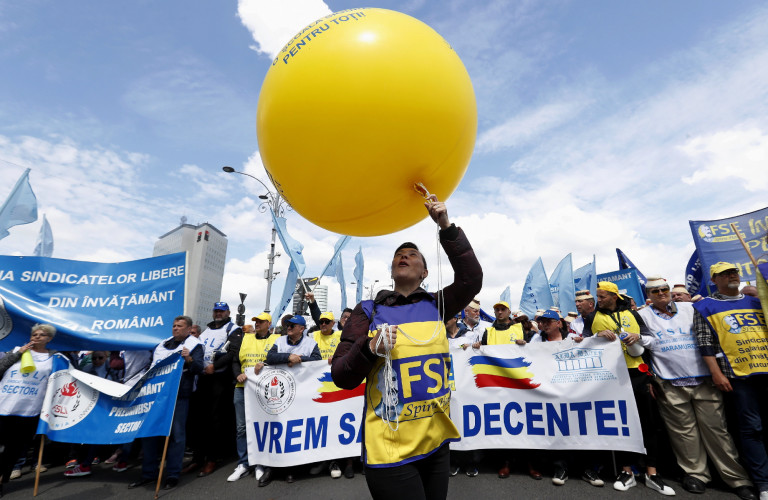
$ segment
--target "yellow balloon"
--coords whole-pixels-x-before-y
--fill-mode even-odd
[[[470,78],[458,55],[440,35],[424,23],[402,13],[384,9],[366,8],[339,12],[316,21],[297,34],[276,57],[263,83],[257,109],[257,134],[261,158],[275,186],[297,212],[315,224],[337,233],[356,236],[373,236],[391,233],[409,227],[427,216],[423,199],[412,187],[420,182],[443,201],[456,189],[470,161],[477,130],[476,102]]]

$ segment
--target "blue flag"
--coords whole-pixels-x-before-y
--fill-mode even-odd
[[[602,273],[597,276],[598,281],[605,281],[614,283],[618,288],[620,294],[629,296],[633,298],[639,307],[645,303],[641,291],[641,287],[636,268],[624,269],[607,273]]]
[[[302,252],[304,247],[303,245],[288,234],[286,226],[286,219],[282,217],[277,217],[270,207],[274,225],[284,250],[289,254],[291,260],[294,264],[299,276],[303,276],[306,266]]]
[[[698,250],[694,250],[692,255],[687,264],[685,273],[686,281],[685,286],[691,296],[700,295],[703,297],[707,297],[709,293],[707,285],[709,281],[708,276],[705,280],[702,264],[698,254]]]
[[[7,199],[0,209],[0,240],[9,235],[8,229],[14,226],[30,223],[36,221],[38,217],[36,197],[29,183],[28,175],[31,169],[26,169],[15,185]]]
[[[550,277],[549,282],[554,305],[560,308],[564,315],[571,311],[575,311],[575,299],[574,276],[572,265],[572,256],[569,254],[562,259],[555,270]]]
[[[354,277],[356,282],[356,304],[362,301],[363,290],[364,268],[364,259],[362,251],[362,247],[359,247],[359,250],[355,257],[355,268],[353,272]]]
[[[510,288],[511,287],[507,286],[500,296],[500,300],[509,304],[511,301],[511,295]]]
[[[554,304],[552,298],[549,284],[541,257],[534,263],[528,274],[522,291],[520,309],[530,318],[534,318],[537,310],[551,308]]]
[[[291,260],[282,295],[275,310],[276,314],[273,316],[272,327],[276,327],[279,323],[281,317],[288,306],[292,302],[293,296],[296,290],[297,280],[300,277],[293,260]]]
[[[43,215],[43,220],[34,251],[34,255],[40,257],[51,257],[53,252],[54,245],[52,231],[45,215]]]
[[[184,365],[179,353],[174,353],[154,366],[132,386],[128,386],[100,378],[74,369],[66,358],[59,354],[55,355],[37,430],[37,434],[45,434],[53,441],[71,443],[94,444],[118,444],[131,442],[136,438],[169,435],[180,381]]]
[[[593,260],[591,263],[574,270],[573,274],[574,278],[574,287],[576,291],[585,290],[589,290],[592,296],[596,298],[597,275],[595,261],[595,257],[593,254]]]
[[[334,276],[337,280],[340,286],[341,300],[341,309],[346,308],[346,291],[341,252],[351,238],[350,236],[342,236],[336,243],[334,249],[334,253],[323,272],[320,276]]]
[[[619,248],[616,248],[618,259],[619,265],[619,269],[627,269],[634,268],[637,272],[637,277],[640,283],[640,287],[642,294],[642,303],[644,304],[647,297],[645,287],[647,281],[644,275],[628,258]],[[639,301],[638,305],[642,305]]]

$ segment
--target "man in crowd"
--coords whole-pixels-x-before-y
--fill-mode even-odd
[[[739,293],[740,279],[738,268],[733,263],[719,262],[710,267],[710,276],[717,289],[711,296],[694,304],[693,325],[701,354],[716,387],[725,393],[736,409],[743,461],[760,493],[760,500],[768,500],[768,455],[763,439],[763,428],[760,402],[765,400],[768,386],[768,371],[765,351],[759,350],[768,344],[768,330],[759,299]]]
[[[227,348],[232,344],[239,344],[242,340],[242,330],[231,321],[229,305],[224,302],[215,302],[213,309],[213,319],[199,338],[204,347],[204,370],[197,382],[197,388],[193,397],[192,430],[195,440],[193,444],[194,452],[191,464],[184,469],[187,473],[204,464],[197,477],[209,476],[216,468],[217,462],[225,456],[234,440],[233,390],[232,361],[236,353]]]
[[[684,284],[675,284],[671,291],[671,297],[672,301],[677,302],[692,302],[691,296]]]
[[[178,484],[178,479],[181,471],[186,441],[186,426],[190,400],[196,376],[202,373],[204,350],[198,339],[190,335],[190,330],[193,323],[192,319],[186,316],[179,316],[174,319],[171,337],[162,342],[155,348],[152,359],[152,366],[176,352],[180,352],[184,362],[184,366],[175,407],[166,457],[166,479],[164,489],[174,489]],[[142,438],[143,450],[143,459],[141,479],[128,485],[128,489],[135,488],[156,481],[165,440],[163,437]]]
[[[467,335],[474,336],[479,340],[486,329],[490,324],[480,319],[480,302],[475,297],[464,309],[464,319],[459,323],[459,327],[467,330]]]
[[[302,316],[296,315],[286,321],[287,333],[276,340],[266,356],[266,364],[274,366],[284,364],[291,368],[303,362],[321,360],[322,356],[317,344],[313,338],[305,336],[306,322]],[[258,484],[259,487],[267,486],[273,479],[273,468],[266,468]],[[294,478],[289,469],[286,479],[287,483],[294,483]]]
[[[523,326],[519,323],[513,323],[510,317],[511,313],[508,302],[500,301],[493,305],[496,319],[492,325],[488,327],[482,335],[481,339],[472,346],[478,348],[482,345],[493,345],[517,343],[519,345],[525,345]]]
[[[637,343],[642,345],[641,336],[649,335],[647,327],[637,312],[631,308],[631,301],[625,296],[620,294],[616,283],[602,281],[597,284],[597,309],[584,319],[584,336],[594,335],[600,336],[609,341],[615,341],[621,337],[622,347],[631,381],[646,450],[645,462],[646,468],[645,483],[647,487],[664,495],[675,495],[674,490],[665,484],[657,472],[656,463],[658,455],[658,441],[657,428],[654,416],[653,400],[650,391],[650,378],[638,368],[643,364],[642,348],[630,347]],[[637,485],[632,469],[633,462],[639,462],[637,455],[622,452],[617,454],[617,459],[623,467],[613,486],[617,491],[625,491]]]
[[[722,479],[742,499],[756,499],[746,472],[739,463],[736,448],[726,428],[722,393],[712,385],[708,370],[699,352],[693,330],[693,304],[689,302],[673,303],[668,282],[660,277],[648,277],[646,289],[652,305],[639,311],[651,334],[642,338],[648,340],[645,347],[650,351],[656,386],[655,394],[659,409],[667,427],[670,441],[679,465],[687,475],[682,479],[683,488],[692,493],[705,493],[705,484],[712,480],[706,463],[709,457]]]
[[[232,369],[236,382],[233,400],[235,412],[236,438],[236,446],[238,457],[238,463],[232,474],[227,478],[228,482],[233,482],[248,474],[250,468],[248,458],[246,431],[245,402],[245,385],[247,378],[246,371],[252,369],[257,376],[263,368],[267,353],[280,335],[269,333],[272,320],[271,314],[263,312],[252,318],[254,325],[244,325],[242,340],[234,339],[230,344],[229,348],[234,354],[232,361]],[[257,480],[261,479],[265,469],[260,465],[255,465],[255,476]]]
[[[581,290],[576,292],[575,297],[575,301],[578,317],[569,323],[569,331],[578,335],[582,335],[584,328],[584,318],[592,313],[595,309],[595,300],[589,290]]]

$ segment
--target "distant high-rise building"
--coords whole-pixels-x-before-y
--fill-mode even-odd
[[[196,324],[203,326],[212,320],[212,311],[214,303],[220,300],[228,240],[226,235],[209,223],[203,223],[195,226],[187,223],[186,217],[182,217],[178,227],[159,237],[154,247],[153,256],[157,256],[187,251],[187,265],[184,313],[192,318]]]

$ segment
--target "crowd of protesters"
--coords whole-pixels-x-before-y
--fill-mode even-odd
[[[709,272],[717,290],[710,298],[692,297],[683,285],[671,285],[662,277],[649,277],[646,287],[648,302],[640,308],[609,281],[598,283],[596,298],[587,290],[576,292],[576,311],[540,310],[531,318],[502,301],[493,304],[494,321],[482,321],[480,302],[473,299],[460,314],[445,318],[446,332],[451,349],[477,349],[484,345],[574,341],[595,335],[622,344],[643,433],[646,455],[598,450],[564,452],[560,450],[493,450],[452,453],[450,475],[462,472],[473,478],[490,469],[503,480],[517,467],[536,481],[549,474],[554,485],[562,486],[574,475],[599,488],[607,482],[616,490],[625,491],[639,484],[665,496],[676,493],[662,478],[659,468],[665,467],[665,475],[678,478],[686,491],[702,494],[713,479],[709,466],[714,467],[721,482],[742,499],[768,498],[768,461],[761,424],[768,376],[741,372],[735,364],[722,317],[732,310],[763,316],[753,286],[741,289],[737,266],[718,262]],[[232,323],[228,303],[216,302],[213,308],[213,319],[203,331],[183,315],[174,320],[173,335],[153,350],[64,352],[74,367],[96,376],[122,383],[134,382],[154,363],[176,350],[185,358],[185,370],[174,416],[164,487],[170,490],[178,485],[180,475],[208,476],[234,455],[237,459],[235,469],[226,479],[232,482],[252,474],[263,488],[279,475],[290,484],[303,469],[297,466],[279,471],[249,461],[246,436],[244,389],[249,369],[258,375],[265,366],[332,359],[352,309],[345,309],[337,320],[332,312],[321,311],[311,292],[306,297],[314,326],[308,330],[305,317],[288,315],[273,329],[271,315],[263,311],[242,327]],[[58,455],[66,465],[65,476],[72,478],[90,475],[101,461],[119,473],[141,463],[141,478],[128,486],[133,488],[156,481],[162,440],[145,438],[123,446],[59,445]],[[39,441],[32,440],[41,408],[12,408],[13,401],[6,397],[0,403],[0,464],[3,484],[21,476],[28,456]],[[52,325],[34,325],[29,342],[0,358],[0,375],[23,362],[22,355],[29,350],[39,370],[50,369],[51,353],[45,346],[56,335]],[[331,461],[306,465],[306,473],[352,478],[363,468],[358,457],[340,457]],[[668,336],[689,335],[692,349],[665,350]],[[662,460],[662,451],[672,449],[674,460]]]

